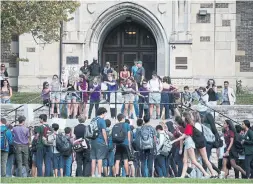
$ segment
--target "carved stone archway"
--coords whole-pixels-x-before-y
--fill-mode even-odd
[[[157,66],[158,64],[157,72],[161,75],[169,75],[169,45],[167,37],[164,28],[156,16],[150,11],[146,8],[138,4],[130,2],[123,2],[110,7],[100,14],[96,20],[93,23],[87,35],[86,40],[87,45],[88,43],[90,58],[96,56],[100,59],[99,51],[101,50],[102,44],[106,36],[111,29],[113,27],[121,23],[126,20],[126,17],[131,17],[135,21],[149,28],[153,34],[156,40],[157,46]]]

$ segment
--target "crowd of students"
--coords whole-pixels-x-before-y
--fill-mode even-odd
[[[50,126],[47,122],[47,115],[43,114],[39,115],[40,125],[33,128],[25,126],[25,117],[22,116],[18,118],[18,124],[13,127],[7,123],[3,117],[1,121],[1,177],[23,177],[28,176],[37,177],[48,176],[60,177],[64,176],[89,177],[165,177],[218,178],[227,178],[229,169],[234,168],[235,172],[235,177],[239,178],[239,172],[242,178],[253,178],[253,132],[250,127],[250,122],[245,120],[235,127],[231,120],[225,120],[223,125],[222,132],[218,132],[212,114],[208,113],[203,116],[195,111],[185,111],[183,114],[167,121],[161,121],[159,124],[153,125],[149,115],[145,115],[142,119],[138,119],[135,126],[131,124],[124,114],[118,114],[116,123],[112,126],[110,119],[105,119],[107,112],[106,108],[100,107],[96,113],[97,117],[92,118],[88,123],[84,117],[78,117],[79,124],[73,128],[67,127],[61,131],[58,124],[54,123]],[[218,164],[216,165],[211,159],[211,153],[214,148],[216,151]],[[76,161],[76,170],[74,175],[72,167],[74,161]]]

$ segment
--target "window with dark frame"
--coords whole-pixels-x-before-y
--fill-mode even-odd
[[[187,57],[176,57],[175,60],[175,68],[181,70],[186,70],[188,68],[187,63]]]
[[[197,14],[196,17],[196,23],[210,23],[211,21],[211,17],[209,13],[205,15],[203,15]]]

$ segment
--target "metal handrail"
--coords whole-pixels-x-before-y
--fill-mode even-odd
[[[226,118],[236,123],[236,124],[240,124],[238,122],[234,120],[220,112],[214,109],[207,105],[203,102],[199,100],[196,100],[200,103],[202,104],[200,105],[203,105],[213,111],[214,111],[215,114],[216,112]],[[185,94],[183,95],[187,95],[187,96],[189,95]],[[181,97],[182,99],[182,96]]]

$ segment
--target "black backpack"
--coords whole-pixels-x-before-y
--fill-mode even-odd
[[[205,147],[205,138],[202,132],[197,129],[198,128],[193,127],[193,134],[192,138],[194,142],[197,149],[201,149],[201,148]]]
[[[118,123],[114,125],[112,129],[112,139],[113,143],[115,143],[119,144],[124,142],[125,138],[125,134],[123,130],[124,123]]]
[[[59,153],[61,153],[61,155],[67,157],[71,155],[72,153],[72,143],[70,142],[70,138],[67,136],[61,133],[59,134],[57,134],[56,137],[56,148]]]

